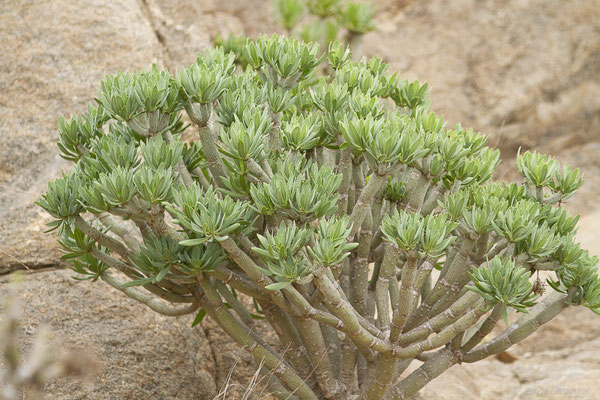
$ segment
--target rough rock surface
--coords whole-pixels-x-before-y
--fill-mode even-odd
[[[443,1],[381,0],[377,32],[368,34],[363,49],[367,55],[381,55],[405,77],[429,81],[432,92],[432,106],[452,124],[459,122],[491,135],[491,143],[503,149],[502,178],[516,177],[511,159],[518,148],[542,150],[585,170],[587,184],[567,207],[584,215],[579,234],[584,245],[600,254],[597,202],[600,192],[600,7],[597,0],[566,2],[558,0],[473,0]],[[270,33],[277,30],[269,0],[181,0],[17,1],[0,1],[0,203],[0,273],[17,268],[33,268],[58,264],[55,238],[42,232],[49,217],[32,204],[66,165],[56,154],[56,116],[84,111],[103,76],[118,69],[142,69],[154,62],[174,70],[193,61],[196,52],[206,47],[215,33]],[[207,321],[203,329],[190,330],[188,319],[163,319],[102,284],[77,283],[69,278],[70,272],[52,270],[30,274],[22,290],[28,299],[24,320],[33,329],[46,320],[67,343],[93,349],[104,368],[99,378],[83,386],[67,379],[48,387],[50,399],[211,398],[226,380],[229,369],[237,362],[231,382],[246,384],[254,371],[249,358],[219,332],[215,324]],[[456,366],[426,388],[421,397],[445,399],[595,399],[599,381],[600,319],[584,309],[571,309],[509,352],[519,360],[509,365],[492,358],[473,365]]]
[[[58,343],[94,355],[100,365],[100,371],[82,384],[78,379],[66,378],[49,385],[46,390],[47,398],[59,400],[89,399],[100,400],[131,399],[172,399],[183,400],[212,399],[216,392],[215,365],[208,340],[203,330],[191,328],[192,316],[174,318],[162,316],[149,310],[144,306],[124,296],[106,284],[73,280],[74,273],[68,270],[54,270],[27,274],[18,291],[20,301],[24,310],[22,322],[24,342],[28,343],[41,325],[50,326]],[[0,300],[4,297],[7,288],[5,276],[0,278]]]

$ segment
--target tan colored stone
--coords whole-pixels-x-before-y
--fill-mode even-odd
[[[211,400],[218,389],[213,378],[215,367],[209,343],[203,329],[190,328],[194,315],[175,318],[160,315],[101,282],[79,281],[72,279],[73,272],[66,270],[56,270],[28,274],[18,290],[19,299],[23,308],[21,331],[26,350],[40,326],[45,325],[51,329],[57,344],[92,355],[100,365],[98,373],[83,382],[76,378],[67,377],[49,385],[45,390],[46,398],[55,400],[90,399],[99,400],[140,399]],[[4,298],[7,290],[6,277],[0,277],[0,299]]]

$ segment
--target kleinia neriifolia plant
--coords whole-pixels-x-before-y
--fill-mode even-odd
[[[401,80],[378,58],[353,62],[347,49],[335,44],[321,57],[318,45],[276,35],[247,42],[243,50],[248,66],[244,71],[235,66],[235,55],[218,48],[199,54],[195,63],[173,75],[154,67],[146,72],[116,73],[103,80],[95,103],[86,114],[58,119],[60,155],[75,163],[73,170],[51,183],[39,203],[54,219],[49,226],[59,232],[64,258],[82,279],[102,280],[128,296],[167,316],[193,314],[198,325],[207,315],[252,356],[270,378],[271,391],[281,399],[407,399],[454,364],[471,363],[499,353],[522,340],[569,306],[580,305],[600,311],[600,282],[596,268],[597,260],[575,242],[576,218],[560,207],[583,183],[579,170],[561,166],[553,158],[533,152],[519,153],[516,164],[524,179],[519,183],[501,183],[491,180],[500,154],[487,146],[488,137],[458,125],[450,129],[442,117],[429,110],[428,92],[423,84]],[[255,329],[257,317],[270,326],[278,343],[268,342]],[[310,82],[309,78],[325,56],[333,73]],[[537,272],[552,271],[546,296]]]

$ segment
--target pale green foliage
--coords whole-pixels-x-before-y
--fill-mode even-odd
[[[532,284],[529,280],[529,273],[526,268],[517,268],[510,259],[504,260],[501,257],[497,256],[485,266],[479,268],[475,268],[470,275],[475,286],[467,286],[468,289],[481,294],[482,297],[491,302],[495,302],[499,301],[503,306],[503,318],[508,326],[508,316],[505,308],[509,306],[521,312],[527,312],[527,308],[533,306],[538,296],[532,292]]]
[[[279,282],[268,287],[270,289],[280,289],[293,281],[301,278],[308,274],[310,269],[307,260],[297,254],[308,242],[312,234],[312,229],[298,229],[297,225],[293,222],[287,225],[282,221],[276,233],[266,232],[266,237],[261,235],[257,234],[257,238],[261,246],[251,248],[267,263],[268,269],[261,269],[266,275],[273,276]]]
[[[449,127],[443,117],[430,110],[426,83],[404,81],[378,58],[351,61],[349,48],[334,42],[323,55],[318,45],[278,36],[262,37],[242,45],[231,40],[247,64],[244,70],[235,64],[235,54],[222,48],[201,53],[194,64],[173,76],[154,67],[146,72],[118,73],[103,80],[96,108],[90,106],[87,114],[58,120],[60,156],[75,163],[74,169],[50,184],[38,204],[52,216],[51,228],[59,231],[63,257],[82,279],[102,280],[154,310],[170,316],[196,313],[195,325],[208,315],[270,372],[283,399],[293,392],[299,399],[344,398],[357,394],[363,399],[407,398],[456,362],[474,362],[522,340],[568,305],[583,305],[599,312],[600,290],[596,259],[580,248],[574,238],[578,219],[559,207],[582,183],[581,172],[538,153],[525,152],[516,158],[523,182],[501,184],[492,180],[500,152],[487,147],[487,136],[461,126]],[[287,352],[279,352],[255,334],[253,318],[267,319]],[[509,307],[527,315],[490,340],[481,343]],[[539,299],[540,283],[531,282],[539,270],[553,271],[552,294]],[[325,18],[336,14],[341,1],[310,1],[309,8]],[[349,21],[366,29],[369,14],[344,6]],[[426,360],[414,373],[398,380],[409,360]],[[280,2],[289,22],[297,17],[293,2]],[[331,75],[314,78],[323,60],[329,60]],[[183,124],[184,109],[193,126]],[[240,294],[252,297],[254,302],[242,301]],[[379,380],[366,379],[376,373]]]
[[[346,239],[350,236],[350,230],[348,226],[348,217],[341,218],[332,217],[328,219],[321,219],[316,233],[317,243],[315,247],[306,247],[313,259],[320,265],[325,267],[337,265],[350,255],[349,251],[357,247],[358,243],[348,243]]]
[[[200,245],[206,242],[223,240],[230,234],[241,232],[248,223],[248,216],[249,210],[248,203],[233,200],[229,195],[222,198],[211,187],[192,203],[187,201],[186,191],[198,191],[198,186],[192,186],[174,195],[174,206],[166,205],[166,209],[177,219],[173,221],[189,231],[196,237],[179,242],[183,245],[188,246]]]

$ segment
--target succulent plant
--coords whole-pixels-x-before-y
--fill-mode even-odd
[[[99,279],[161,314],[174,316],[196,314],[195,325],[208,315],[273,376],[273,392],[280,398],[317,399],[406,399],[457,362],[474,362],[503,351],[528,336],[568,306],[581,305],[600,311],[600,287],[595,258],[579,247],[574,238],[577,220],[560,206],[583,183],[580,171],[561,164],[547,156],[526,152],[516,158],[523,180],[519,183],[501,183],[491,180],[500,154],[487,146],[487,136],[461,126],[447,127],[443,117],[429,110],[427,84],[401,80],[378,58],[351,61],[348,48],[335,44],[322,56],[317,45],[279,36],[263,37],[247,42],[241,50],[248,67],[236,67],[234,54],[218,47],[199,54],[196,63],[173,76],[157,69],[111,75],[101,84],[96,106],[83,115],[58,119],[60,155],[76,164],[72,170],[50,184],[38,203],[54,218],[49,227],[59,232],[64,258],[82,279]],[[253,318],[264,318],[280,342],[273,348],[253,328]],[[483,341],[509,309],[523,314],[493,338]],[[555,290],[541,298],[537,271],[551,271],[555,276],[547,282]],[[325,58],[331,65],[331,75],[315,79],[313,72]],[[337,2],[314,1],[310,6],[326,16]],[[185,142],[184,137],[197,130],[198,141]],[[419,364],[413,372],[399,379],[412,362]]]

